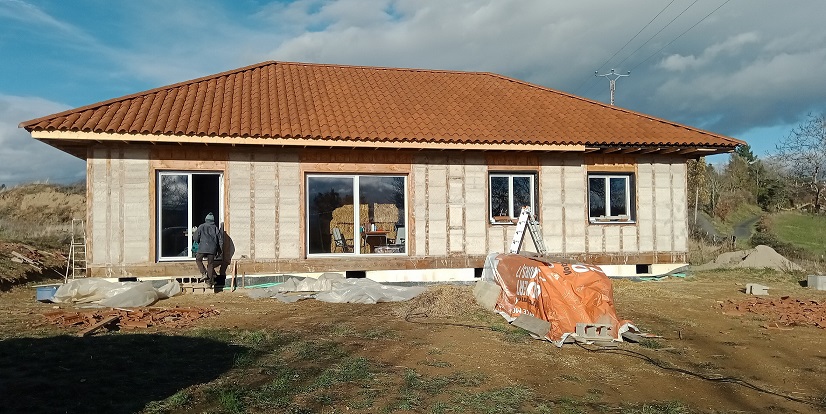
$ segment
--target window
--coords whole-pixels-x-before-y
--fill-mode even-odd
[[[406,176],[354,175],[308,175],[306,187],[307,201],[307,250],[310,255],[321,254],[406,254]]]
[[[215,217],[216,223],[220,225],[223,217],[222,199],[223,189],[222,181],[223,177],[222,173],[206,172],[158,172],[157,181],[157,260],[177,260],[194,258],[191,248],[194,229],[203,222],[207,214],[212,212]]]
[[[517,219],[523,206],[529,206],[536,214],[535,203],[535,189],[536,175],[531,173],[491,173],[489,178],[490,182],[490,219],[492,223],[512,223],[511,219]]]
[[[589,218],[591,222],[623,222],[634,221],[632,200],[633,178],[631,175],[619,175],[591,174],[588,176],[589,196]]]

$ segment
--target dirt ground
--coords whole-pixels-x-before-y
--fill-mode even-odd
[[[548,342],[529,339],[523,331],[491,329],[490,319],[480,318],[469,286],[437,286],[410,302],[369,305],[324,303],[309,299],[288,305],[271,299],[251,300],[241,290],[210,295],[183,295],[159,302],[156,307],[183,307],[204,306],[217,310],[219,315],[198,320],[192,329],[223,328],[242,330],[276,330],[310,338],[338,338],[342,347],[391,367],[412,367],[424,374],[438,374],[447,369],[478,373],[494,384],[526,386],[554,398],[565,398],[610,406],[675,401],[694,412],[814,413],[826,411],[826,330],[812,325],[791,324],[779,315],[732,310],[732,304],[754,300],[743,292],[746,283],[757,282],[770,287],[767,299],[780,300],[781,296],[806,302],[811,309],[822,312],[826,305],[826,292],[807,289],[797,282],[805,276],[791,276],[769,271],[738,270],[709,272],[651,282],[614,281],[617,316],[630,320],[643,331],[663,336],[641,344],[623,343],[614,349],[569,345],[558,348]],[[0,294],[0,337],[5,341],[48,337],[73,331],[51,325],[42,314],[57,309],[58,305],[35,303],[34,287],[21,286]],[[378,330],[381,335],[342,337],[336,332]],[[154,327],[146,331],[174,335],[182,328]],[[4,359],[0,371],[24,369]],[[105,337],[129,336],[127,331],[101,334]],[[22,355],[21,364],[38,355]]]

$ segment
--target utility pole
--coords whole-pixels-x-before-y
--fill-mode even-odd
[[[616,86],[616,81],[621,77],[626,77],[631,75],[629,70],[626,75],[615,73],[615,69],[611,69],[609,73],[599,75],[597,70],[595,72],[595,76],[600,77],[604,77],[609,80],[610,88],[610,105],[614,106],[614,97]]]

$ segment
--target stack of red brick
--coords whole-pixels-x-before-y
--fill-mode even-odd
[[[160,308],[109,309],[105,310],[79,311],[57,310],[42,314],[53,324],[64,327],[80,328],[79,336],[85,336],[101,328],[129,330],[138,328],[161,327],[179,328],[191,325],[196,320],[219,314],[217,310],[206,308]]]
[[[757,297],[740,302],[728,301],[720,305],[724,313],[729,315],[738,316],[748,313],[757,314],[769,318],[772,324],[788,326],[813,326],[826,329],[826,303],[814,300],[799,300],[785,296],[778,299],[761,298]]]

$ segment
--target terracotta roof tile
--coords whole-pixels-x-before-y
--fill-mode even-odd
[[[458,143],[481,143],[616,145],[676,145],[732,148],[742,141],[593,101],[492,73],[366,67],[278,62],[265,62],[259,64],[105,101],[20,123],[29,131],[82,131],[104,133],[315,139],[374,142]]]

